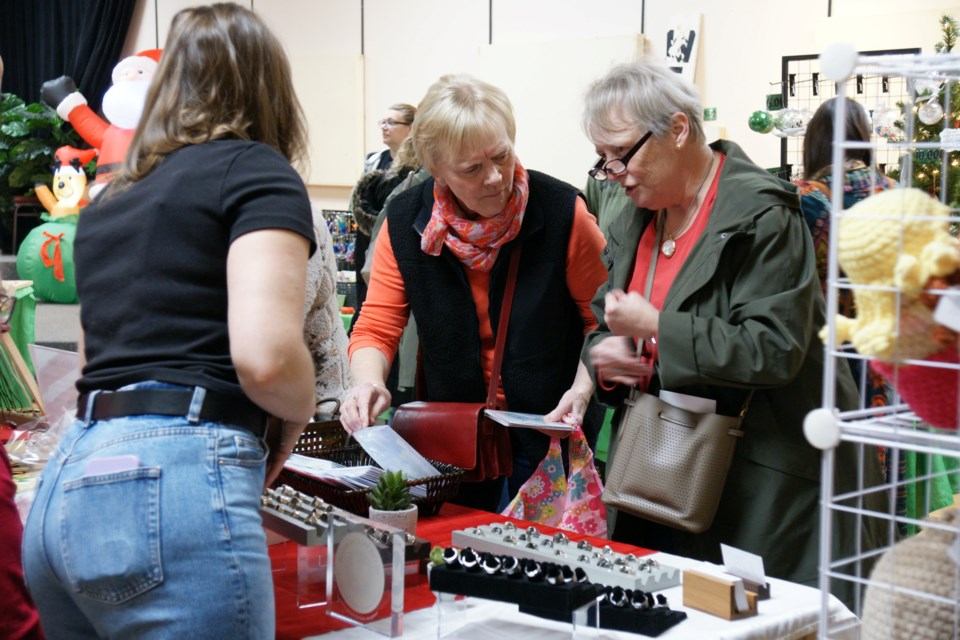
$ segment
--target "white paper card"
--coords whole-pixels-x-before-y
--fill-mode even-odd
[[[944,291],[939,300],[935,309],[933,317],[936,322],[954,331],[960,332],[960,287],[950,287]]]
[[[659,393],[659,398],[665,402],[675,407],[688,411],[696,413],[716,413],[716,401],[714,400],[675,392],[661,389]]]
[[[734,602],[736,610],[739,613],[748,610],[749,606],[743,581],[736,577],[733,583],[734,589]]]
[[[520,427],[542,429],[549,429],[559,431],[573,431],[575,427],[564,422],[549,422],[544,419],[544,415],[501,410],[485,410],[484,414],[492,420],[508,427]]]
[[[388,425],[380,425],[357,430],[351,434],[372,459],[384,470],[401,471],[407,479],[416,479],[432,477],[440,475],[438,470]]]
[[[762,557],[721,543],[721,550],[725,572],[760,585],[766,585],[766,580]]]

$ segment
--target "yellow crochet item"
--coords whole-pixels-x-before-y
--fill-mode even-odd
[[[846,210],[839,224],[838,251],[839,266],[852,283],[857,318],[837,317],[837,343],[850,341],[860,354],[888,362],[925,358],[942,349],[944,344],[934,339],[934,331],[938,325],[933,321],[931,309],[918,298],[929,278],[952,274],[960,265],[960,243],[948,233],[949,208],[919,189],[889,189],[868,197]],[[826,338],[825,328],[820,337]]]

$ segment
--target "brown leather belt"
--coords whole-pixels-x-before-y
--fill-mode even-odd
[[[90,417],[94,420],[140,415],[188,416],[194,393],[192,389],[134,389],[121,391],[104,391],[94,394],[81,394],[78,400],[77,419],[87,418],[87,406],[92,396],[94,404]],[[263,436],[267,420],[267,414],[247,398],[224,394],[206,390],[199,414],[199,420],[217,422],[242,427],[259,437]]]

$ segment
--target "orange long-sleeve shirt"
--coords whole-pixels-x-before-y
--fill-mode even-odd
[[[409,306],[399,268],[393,251],[386,220],[375,245],[371,279],[362,311],[352,331],[349,346],[350,356],[359,348],[374,347],[381,351],[390,363],[393,359],[409,315]],[[590,308],[590,304],[597,290],[608,277],[600,255],[606,243],[594,217],[581,199],[577,197],[566,262],[566,283],[578,307],[585,326],[584,334],[597,326],[597,322]],[[487,383],[492,370],[495,344],[489,313],[489,273],[465,268],[478,317],[481,343],[481,364]]]

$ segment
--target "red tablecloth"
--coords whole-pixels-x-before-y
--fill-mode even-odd
[[[323,606],[301,609],[297,608],[297,544],[289,542],[270,546],[270,555],[275,568],[285,567],[273,573],[277,615],[276,639],[285,640],[295,640],[346,627],[347,624],[327,616]],[[428,540],[433,545],[450,546],[452,531],[475,527],[479,525],[512,520],[525,528],[529,524],[492,513],[446,503],[437,516],[419,519],[417,530],[418,537]],[[434,597],[430,591],[425,576],[421,576],[416,585],[406,589],[404,597],[404,611],[410,611],[431,606],[434,602]],[[572,541],[586,539],[595,545],[608,544],[618,552],[642,555],[653,552],[628,545],[575,534],[568,534]],[[542,531],[554,533],[553,528],[536,525]]]

